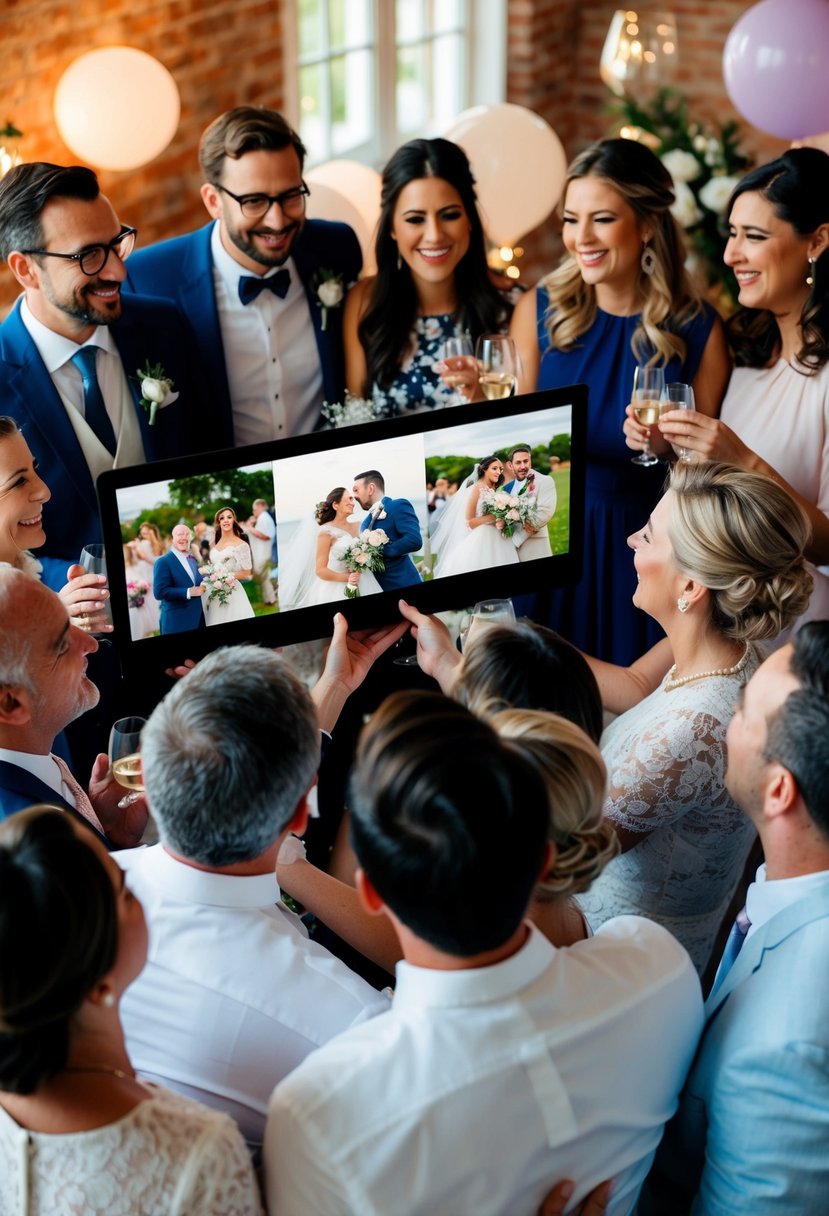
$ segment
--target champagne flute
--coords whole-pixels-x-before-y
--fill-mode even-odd
[[[636,418],[644,426],[651,427],[657,423],[660,415],[660,400],[664,386],[664,370],[660,367],[639,365],[635,368],[632,399]],[[651,451],[649,437],[645,441],[644,450],[632,459],[632,463],[642,466],[656,465],[659,458]]]
[[[671,410],[684,410],[695,411],[695,398],[692,386],[679,382],[673,382],[665,385],[660,398],[661,414]],[[671,444],[680,462],[685,463],[693,463],[694,456],[685,447]]]
[[[511,599],[493,599],[476,603],[470,612],[466,615],[461,624],[460,637],[461,650],[465,653],[467,647],[472,639],[478,636],[490,626],[502,624],[514,624],[516,619],[513,605]]]
[[[475,351],[469,334],[461,336],[455,336],[447,338],[444,343],[441,354],[441,360],[445,362],[450,359],[473,356]],[[467,398],[457,390],[467,382],[464,372],[448,370],[441,377],[443,384],[454,391],[445,394],[445,400],[441,403],[447,406],[467,403]]]
[[[103,544],[87,544],[82,550],[78,563],[89,573],[107,575],[105,548]],[[112,625],[111,601],[108,599],[100,603],[99,613],[106,618],[106,623]],[[95,632],[91,635],[100,640],[105,640],[109,644],[109,633]]]
[[[514,395],[517,383],[517,361],[514,343],[511,339],[502,335],[490,335],[479,337],[476,347],[476,357],[479,369],[478,382],[485,397],[491,400],[503,399]]]
[[[117,720],[113,725],[110,734],[108,750],[112,774],[116,782],[129,791],[129,801],[134,801],[143,794],[145,789],[141,770],[139,749],[141,732],[146,724],[146,718],[131,716]]]

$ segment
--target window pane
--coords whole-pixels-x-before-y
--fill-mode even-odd
[[[345,48],[362,46],[371,41],[371,9],[370,0],[329,0],[329,21],[330,43],[332,48]]]
[[[461,36],[453,34],[437,38],[433,45],[433,88],[432,119],[440,128],[446,127],[465,107],[464,88],[465,75],[464,66],[464,42]]]
[[[327,127],[323,92],[323,76],[324,68],[321,64],[300,68],[299,76],[300,114],[299,133],[308,150],[310,160],[315,161],[326,157],[328,152],[326,128]]]
[[[462,26],[463,16],[461,0],[432,0],[432,29],[437,33],[457,29]]]
[[[426,55],[422,45],[408,48],[398,48],[397,59],[396,104],[398,130],[407,133],[422,127],[427,122],[429,105],[426,70]]]
[[[322,6],[326,0],[299,0],[298,13],[298,30],[299,52],[301,57],[311,54],[319,54],[323,47],[322,18]]]
[[[424,0],[397,0],[396,9],[396,40],[398,44],[415,40],[421,37],[425,33],[424,12]]]
[[[368,51],[355,51],[331,60],[332,129],[331,134],[332,152],[337,155],[369,140],[372,129],[372,53]]]

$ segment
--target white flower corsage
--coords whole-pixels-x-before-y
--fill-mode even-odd
[[[328,314],[330,309],[339,307],[344,300],[345,290],[341,273],[325,268],[319,268],[315,277],[315,286],[317,301],[322,311],[321,330],[327,330]]]
[[[173,387],[173,381],[165,376],[161,363],[151,367],[148,359],[143,370],[138,370],[136,374],[141,392],[141,404],[148,413],[150,426],[155,425],[158,410],[164,408],[178,399],[179,393],[171,391]]]

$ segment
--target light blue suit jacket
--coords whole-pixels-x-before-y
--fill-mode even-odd
[[[136,251],[128,261],[126,290],[152,294],[173,300],[187,318],[194,332],[216,401],[222,413],[222,430],[215,447],[233,446],[231,404],[219,317],[216,303],[211,246],[212,221],[197,231]],[[346,224],[309,219],[291,254],[307,295],[322,372],[324,396],[330,402],[342,402],[344,390],[344,357],[342,343],[342,305],[329,310],[323,330],[323,310],[316,295],[315,272],[323,267],[341,275],[345,289],[358,277],[363,258],[356,236]]]
[[[696,1196],[691,1209],[693,1216],[808,1216],[829,1210],[829,885],[778,913],[747,940],[730,971],[706,1004],[706,1027],[676,1115],[669,1126],[639,1210],[642,1214],[684,1211],[676,1195]]]

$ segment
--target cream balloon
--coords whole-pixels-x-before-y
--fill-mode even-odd
[[[132,47],[115,46],[89,52],[76,59],[64,72],[55,91],[54,110],[58,130],[66,146],[84,162],[96,168],[115,170],[134,169],[154,159],[169,145],[177,130],[180,114],[179,92],[172,75],[162,64],[145,52]]]
[[[375,274],[374,241],[380,214],[381,176],[376,170],[358,162],[347,160],[334,160],[314,167],[305,176],[311,191],[307,206],[307,215],[311,218],[334,220],[346,223],[355,231],[363,253],[364,273]]]
[[[461,145],[469,158],[475,179],[482,219],[487,235],[496,245],[513,246],[528,232],[543,222],[550,214],[560,198],[565,184],[567,163],[564,149],[557,135],[546,121],[528,109],[510,103],[474,107],[462,113],[445,132],[445,137]]]

